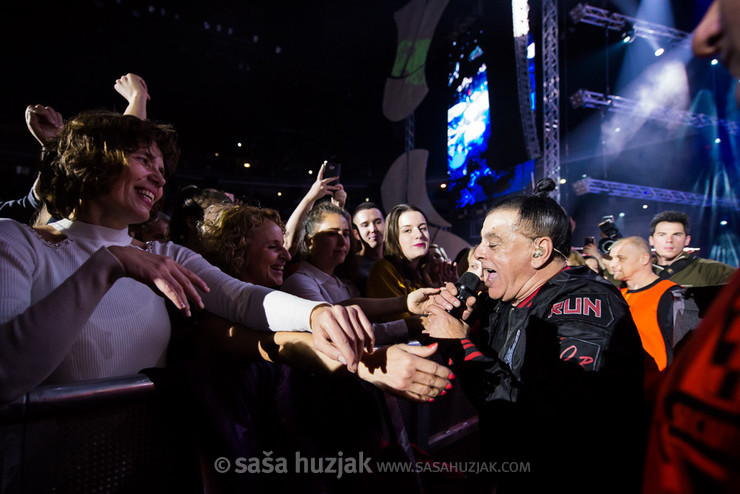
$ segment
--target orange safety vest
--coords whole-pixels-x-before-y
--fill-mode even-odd
[[[639,333],[644,349],[655,361],[661,372],[667,367],[667,354],[662,333],[658,323],[657,310],[660,299],[666,291],[677,284],[667,280],[661,280],[649,289],[630,293],[626,287],[620,289],[629,306],[634,321]]]

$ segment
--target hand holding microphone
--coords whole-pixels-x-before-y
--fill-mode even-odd
[[[458,319],[461,319],[464,312],[467,308],[467,299],[475,296],[480,280],[477,275],[471,272],[465,272],[462,275],[454,285],[456,292],[453,297],[460,302],[460,306],[454,306],[454,302],[452,308],[446,310],[449,314]],[[444,290],[451,295],[452,295],[449,290]]]

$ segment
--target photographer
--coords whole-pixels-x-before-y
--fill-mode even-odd
[[[588,256],[596,260],[602,276],[618,288],[622,287],[622,282],[615,279],[611,271],[610,264],[611,259],[609,252],[612,246],[621,236],[619,231],[614,222],[613,216],[603,216],[602,222],[598,225],[600,230],[601,238],[597,245],[593,237],[589,237],[584,241],[583,252],[583,256]]]

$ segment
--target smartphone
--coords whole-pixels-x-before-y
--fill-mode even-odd
[[[584,238],[584,240],[583,245],[586,246],[586,245],[595,244],[595,237],[593,236],[588,236]]]
[[[339,182],[340,178],[341,168],[341,163],[325,161],[326,165],[324,172],[324,177],[337,177],[336,182]]]

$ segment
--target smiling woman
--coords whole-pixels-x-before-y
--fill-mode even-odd
[[[429,247],[429,236],[427,220],[421,209],[411,205],[401,204],[394,207],[388,215],[384,235],[384,258],[375,262],[370,271],[366,287],[368,297],[379,298],[406,295],[418,288],[426,286],[420,265],[421,259],[427,254]],[[410,313],[402,313],[389,316],[387,320],[408,317]]]
[[[0,223],[0,402],[9,401],[43,383],[65,383],[133,374],[144,368],[164,365],[171,329],[163,295],[189,316],[191,303],[221,316],[263,331],[313,330],[314,345],[333,359],[343,359],[354,371],[365,343],[372,345],[372,328],[360,309],[353,307],[329,307],[234,279],[188,249],[172,243],[137,243],[128,234],[128,224],[145,221],[161,196],[166,174],[174,171],[179,153],[173,128],[135,117],[98,111],[71,119],[47,146],[48,157],[41,175],[41,194],[51,213],[64,219],[37,229],[8,220]]]
[[[243,281],[272,288],[280,287],[283,283],[283,276],[285,265],[292,258],[284,245],[284,224],[276,210],[243,205],[211,206],[206,212],[201,229],[201,252],[205,258],[222,269],[228,274]]]

